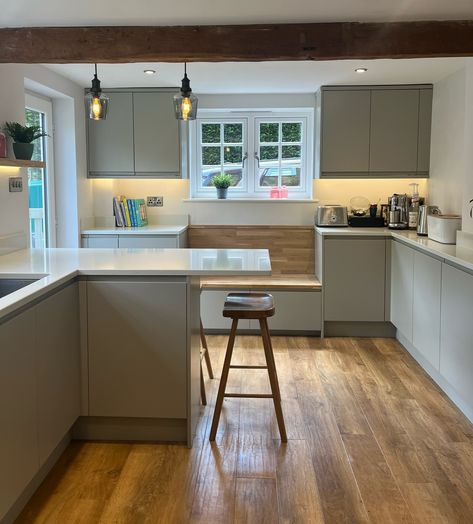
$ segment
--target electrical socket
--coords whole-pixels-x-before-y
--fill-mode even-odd
[[[163,196],[148,196],[147,199],[147,206],[150,207],[162,207],[163,205]]]
[[[23,190],[23,182],[22,177],[9,177],[9,192],[22,192]]]

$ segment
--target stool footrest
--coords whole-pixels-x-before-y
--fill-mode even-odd
[[[226,393],[225,392],[224,397],[237,398],[273,398],[273,394],[253,394],[233,393]]]
[[[232,369],[268,369],[267,366],[261,365],[230,365],[229,368]]]

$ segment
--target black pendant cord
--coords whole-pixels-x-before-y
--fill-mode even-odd
[[[98,79],[97,72],[97,64],[95,64],[95,72],[94,77],[92,81],[91,93],[95,96],[98,97],[100,96],[102,90],[101,89],[100,80]]]
[[[184,62],[184,70],[185,68],[184,78],[182,79],[181,92],[182,96],[187,97],[189,96],[192,91],[192,90],[190,86],[190,81],[188,77],[187,76],[186,66],[186,62]]]

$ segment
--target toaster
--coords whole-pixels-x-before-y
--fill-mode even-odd
[[[315,213],[315,225],[325,227],[348,227],[348,215],[346,206],[336,205],[326,205],[324,206],[318,206]]]

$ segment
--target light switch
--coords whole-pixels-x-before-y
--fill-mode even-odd
[[[22,192],[23,190],[23,182],[22,177],[9,177],[9,192]]]

